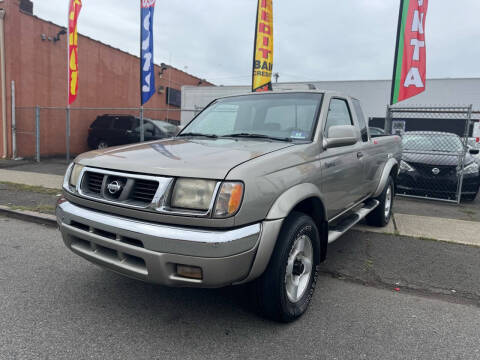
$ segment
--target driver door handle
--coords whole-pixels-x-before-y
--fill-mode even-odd
[[[357,152],[357,158],[359,159],[363,158],[364,154],[361,152]]]

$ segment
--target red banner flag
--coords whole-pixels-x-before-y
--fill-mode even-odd
[[[68,81],[69,97],[69,105],[73,103],[77,97],[78,87],[78,42],[77,23],[79,15],[82,5],[82,0],[70,0],[68,19],[68,61],[69,77]]]
[[[397,37],[397,41],[392,86],[391,105],[417,95],[425,90],[426,80],[426,55],[425,32],[425,24],[428,6],[428,0],[401,0]]]

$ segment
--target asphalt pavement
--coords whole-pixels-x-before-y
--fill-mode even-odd
[[[332,245],[309,310],[300,320],[291,324],[278,324],[258,317],[250,305],[247,285],[216,290],[165,288],[128,279],[95,266],[69,252],[64,246],[57,230],[8,218],[0,218],[0,359],[88,359],[92,358],[113,359],[377,359],[480,359],[480,294],[478,281],[480,248],[378,234],[352,231]]]

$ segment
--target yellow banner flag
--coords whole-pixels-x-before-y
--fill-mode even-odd
[[[78,38],[77,25],[78,19],[82,5],[82,0],[70,0],[68,20],[68,28],[69,32],[68,43],[69,71],[68,87],[69,91],[69,105],[73,103],[77,97],[78,89]]]
[[[273,66],[273,7],[272,0],[258,0],[257,17],[256,23],[255,42],[253,65],[252,92],[268,91],[272,89],[272,82],[271,82]]]

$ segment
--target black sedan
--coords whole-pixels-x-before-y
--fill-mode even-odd
[[[467,151],[460,137],[452,133],[434,132],[406,132],[402,138],[403,148],[403,154],[396,186],[398,194],[403,194],[450,199],[455,199],[460,181],[463,173],[462,193],[462,199],[469,200],[474,200],[479,190],[480,184],[479,164],[474,161],[472,154],[478,153],[478,149]]]

